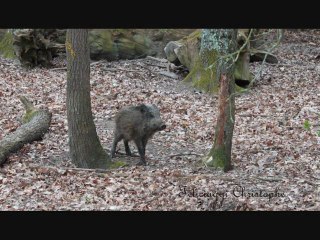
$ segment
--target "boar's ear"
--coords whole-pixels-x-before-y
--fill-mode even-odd
[[[137,106],[137,109],[142,113],[143,113],[147,112],[148,108],[145,104],[140,104],[142,105]]]

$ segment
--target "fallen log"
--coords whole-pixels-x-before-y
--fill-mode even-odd
[[[16,152],[23,147],[24,144],[33,142],[34,141],[41,140],[45,133],[48,131],[51,121],[52,114],[46,109],[39,109],[33,106],[31,102],[23,96],[19,96],[19,98],[23,104],[26,110],[26,113],[23,118],[23,124],[15,131],[4,137],[0,142],[0,167],[5,163],[7,159],[10,154]]]

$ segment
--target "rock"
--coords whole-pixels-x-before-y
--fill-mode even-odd
[[[165,55],[164,49],[168,42],[172,41],[176,41],[182,38],[187,36],[195,30],[193,29],[136,29],[135,31],[141,35],[144,35],[149,37],[152,41],[150,45],[150,47],[151,51],[156,52],[155,57],[160,58],[165,58],[166,54]]]
[[[176,41],[172,41],[168,43],[164,49],[165,54],[167,59],[171,62],[177,64],[175,63],[180,63],[188,68],[189,70],[193,68],[196,59],[200,50],[201,36],[201,30],[196,30],[188,36]],[[263,61],[265,54],[266,49],[256,50],[261,48],[261,47],[265,42],[261,40],[258,41],[254,39],[250,42],[250,47],[255,47],[255,53],[250,56],[250,62],[257,61]],[[243,36],[249,34],[247,29],[239,29],[238,39],[239,45],[243,44],[245,39]],[[271,63],[278,63],[278,59],[273,54],[268,54],[266,58],[266,62]],[[247,79],[248,75],[249,74],[245,74]],[[242,57],[247,58],[247,55]]]
[[[210,87],[210,83],[204,84],[199,83],[199,79],[206,79],[210,77],[207,71],[204,71],[203,67],[202,62],[199,56],[201,40],[201,29],[196,30],[189,35],[177,41],[172,41],[167,44],[164,50],[168,61],[169,61],[175,64],[181,64],[186,67],[189,71],[189,73],[184,80],[185,83],[192,83],[193,86],[200,90],[207,91]],[[249,52],[246,47],[240,54],[236,62],[235,71],[235,78],[240,87],[245,87],[249,84],[252,79],[252,75],[249,70],[249,62],[250,56]],[[238,39],[239,45],[241,45],[242,37],[241,39],[242,30],[239,30],[240,34],[239,33]],[[211,91],[216,91],[216,89]]]
[[[111,60],[143,58],[147,56],[155,56],[161,58],[165,56],[164,50],[163,50],[167,43],[172,40],[176,40],[188,35],[193,30],[189,29],[139,29],[94,29],[89,32],[89,40],[91,53],[91,57],[93,60],[104,59]]]
[[[165,57],[164,48],[168,42],[178,40],[191,33],[193,29],[105,29],[93,29],[89,31],[90,57],[94,60],[105,59],[110,61],[124,59],[130,59],[143,58],[149,55],[161,58]],[[14,52],[22,65],[33,67],[39,65],[46,66],[50,66],[52,58],[59,53],[65,53],[65,48],[66,30],[52,29],[17,29],[13,31],[13,42],[8,45],[13,45]],[[6,30],[0,29],[0,40],[5,37]]]
[[[198,59],[200,48],[200,40],[201,30],[196,30],[188,36],[183,38],[178,41],[172,41],[167,44],[164,50],[167,58],[169,62],[176,63],[180,63],[188,68],[189,70],[192,69],[195,64],[196,59]]]
[[[201,30],[196,30],[189,35],[179,40],[169,42],[164,49],[167,60],[177,65],[181,64],[189,70],[189,73],[183,82],[192,82],[194,86],[202,90],[206,90],[206,84],[202,85],[198,83],[198,79],[205,79],[209,76],[203,76],[207,74],[206,71],[202,71],[202,61],[199,56],[201,40]],[[242,87],[248,86],[253,77],[252,73],[250,73],[249,64],[250,61],[261,61],[265,58],[265,53],[271,47],[273,42],[272,39],[259,39],[254,37],[261,33],[257,31],[251,36],[253,37],[247,45],[242,50],[237,59],[235,66],[235,78],[237,86]],[[239,47],[245,43],[250,29],[239,29],[237,39]],[[268,54],[266,58],[266,62],[273,63],[277,63],[278,59],[273,54]]]
[[[146,36],[138,34],[133,30],[128,29],[124,30],[112,29],[96,29],[89,32],[90,55],[93,60],[105,59],[110,61],[114,60],[125,59],[132,59],[145,56],[154,54],[150,49],[151,40]]]
[[[175,49],[179,48],[183,45],[177,41],[170,41],[166,46],[164,49],[165,55],[166,53],[167,60],[178,65],[179,60],[175,52]]]

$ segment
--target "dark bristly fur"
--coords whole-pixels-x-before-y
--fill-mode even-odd
[[[111,151],[111,157],[114,157],[117,143],[123,139],[125,147],[126,154],[131,156],[131,152],[128,143],[129,141],[133,140],[137,147],[140,156],[140,160],[139,164],[146,165],[145,156],[145,150],[147,142],[153,135],[155,132],[160,131],[165,129],[166,127],[160,116],[160,112],[156,105],[152,104],[143,104],[136,106],[131,106],[123,108],[116,116],[115,121],[115,125],[114,138]]]

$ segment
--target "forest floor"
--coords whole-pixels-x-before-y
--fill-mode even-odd
[[[200,93],[182,83],[182,76],[175,80],[160,74],[165,69],[146,59],[111,62],[99,62],[91,66],[91,86],[92,108],[99,137],[104,148],[110,152],[113,135],[113,118],[121,107],[143,103],[153,103],[159,106],[162,117],[167,126],[166,130],[156,133],[147,145],[147,166],[135,166],[139,158],[122,155],[124,148],[122,141],[118,145],[118,153],[115,159],[131,163],[124,167],[103,172],[75,169],[68,155],[68,144],[66,106],[66,69],[57,69],[66,66],[64,58],[57,58],[52,69],[38,68],[30,70],[22,68],[17,61],[0,58],[0,140],[19,127],[24,110],[17,96],[23,94],[38,107],[48,107],[53,114],[52,121],[49,131],[42,140],[25,145],[19,152],[11,155],[0,171],[0,210],[320,210],[320,109],[320,31],[302,31],[286,32],[284,40],[275,52],[280,64],[265,64],[260,76],[249,92],[236,97],[236,117],[233,141],[232,158],[234,169],[226,173],[207,168],[201,162],[202,157],[209,151],[212,146],[217,115],[217,96]],[[255,74],[260,70],[261,61],[249,64]],[[131,144],[131,149],[137,154],[135,146]]]

